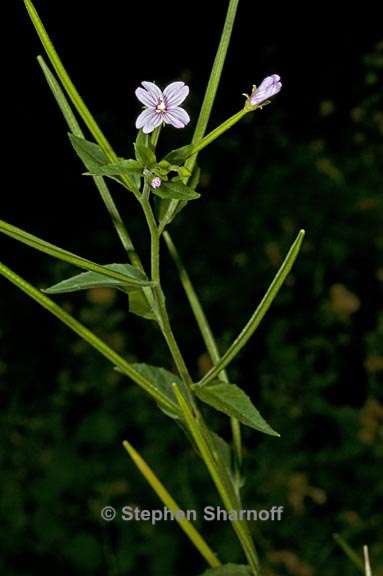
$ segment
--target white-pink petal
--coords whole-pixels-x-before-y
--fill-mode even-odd
[[[157,104],[163,98],[163,94],[159,87],[155,84],[152,82],[147,81],[143,81],[142,84],[147,91]]]
[[[156,98],[150,93],[146,90],[144,88],[138,87],[135,92],[137,99],[143,104],[148,107],[153,109],[157,106],[158,102]]]
[[[189,93],[189,88],[184,82],[178,81],[170,84],[164,89],[163,94],[165,98],[165,102],[168,110],[174,108],[183,102]]]
[[[153,117],[156,113],[153,110],[149,109],[144,109],[139,115],[136,120],[136,124],[135,124],[137,129],[141,129],[146,124],[149,119]]]
[[[175,109],[169,110],[165,113],[163,118],[166,124],[170,124],[177,128],[182,128],[186,126],[189,122],[190,118],[187,112],[183,108],[177,107]]]
[[[146,135],[150,133],[161,124],[163,120],[162,115],[162,114],[154,112],[152,116],[148,118],[143,127],[143,131]]]

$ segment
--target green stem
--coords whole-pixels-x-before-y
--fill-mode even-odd
[[[239,511],[235,496],[231,494],[222,478],[222,470],[218,468],[214,457],[211,451],[209,444],[204,435],[198,420],[198,415],[194,414],[176,384],[173,384],[173,388],[186,423],[191,434],[207,467],[215,485],[228,512],[229,511]],[[247,528],[247,524],[239,519],[234,519],[230,522],[241,544],[249,564],[255,576],[260,575],[258,558],[251,538]]]
[[[186,157],[185,166],[189,168],[193,166],[195,162],[195,160],[189,164],[189,160],[196,158],[198,153],[241,119],[244,115],[251,111],[251,109],[245,106],[245,107],[225,121],[192,147]],[[162,228],[163,228],[172,220],[180,200],[172,200],[169,204],[166,214],[163,219]],[[184,182],[187,184],[188,178],[184,178]]]
[[[88,108],[84,102],[70,78],[57,53],[31,0],[24,0],[25,5],[34,26],[44,47],[53,67],[60,79],[69,97],[75,106],[93,136],[97,142],[105,152],[111,162],[115,162],[117,158],[107,139],[99,128]]]
[[[233,28],[237,11],[239,0],[230,0],[226,13],[225,21],[221,36],[205,92],[204,98],[191,143],[194,144],[200,141],[204,136],[209,120],[221,77],[223,68],[231,38]],[[164,221],[164,227],[171,221],[179,203],[179,200],[172,200],[169,205]],[[198,154],[198,151],[187,159],[185,166],[192,172],[196,162]],[[187,178],[184,182],[187,183]]]
[[[364,565],[363,561],[340,534],[332,534],[335,541],[344,552],[354,565],[365,575]]]
[[[213,130],[203,138],[196,143],[194,145],[189,154],[189,158],[195,155],[225,132],[245,116],[251,109],[245,107],[233,115]]]
[[[172,330],[160,282],[160,235],[150,202],[149,198],[143,193],[141,199],[141,203],[147,222],[150,233],[151,241],[151,278],[155,280],[158,284],[153,287],[153,292],[157,309],[158,319],[161,329],[179,373],[184,382],[190,387],[192,381],[188,370]]]
[[[206,89],[204,98],[197,123],[192,140],[192,144],[194,144],[202,139],[205,133],[209,120],[219,84],[231,37],[237,11],[239,0],[230,0],[229,6],[227,10],[225,21],[219,44],[209,79]],[[197,159],[197,153],[187,162],[187,167],[191,172]]]
[[[65,91],[75,107],[79,115],[82,119],[97,143],[111,162],[116,162],[118,158],[115,152],[94,118],[74,85],[61,61],[39,16],[31,0],[24,0],[25,5],[34,26],[49,59]],[[125,173],[120,177],[129,189],[138,197],[140,193],[131,178]]]
[[[169,233],[165,231],[163,236],[169,252],[178,270],[180,280],[189,302],[196,321],[213,365],[217,364],[220,360],[220,357],[217,345],[208,320],[196,291]],[[237,419],[231,418],[231,423],[233,443],[234,455],[235,459],[234,464],[236,479],[236,485],[239,486],[241,482],[242,450],[241,430],[240,425]],[[218,375],[218,379],[229,384],[229,377],[224,369]]]
[[[128,255],[130,262],[142,271],[144,270],[141,260],[136,252],[132,241],[125,225],[108,188],[103,178],[94,176],[93,179],[111,219],[122,244]],[[42,57],[40,55],[37,59],[47,82],[69,128],[72,133],[77,137],[84,138],[84,134],[68,102],[62,89]]]

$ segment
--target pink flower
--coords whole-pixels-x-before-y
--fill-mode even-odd
[[[250,103],[253,105],[258,105],[270,98],[276,94],[281,90],[282,84],[280,80],[280,76],[274,73],[273,75],[266,77],[261,83],[259,87],[254,90],[250,97]]]
[[[185,99],[189,93],[189,87],[183,82],[179,81],[169,84],[162,92],[158,86],[151,82],[143,81],[142,87],[138,87],[135,92],[138,100],[144,104],[145,108],[139,115],[136,121],[136,129],[142,129],[145,134],[150,133],[162,123],[170,124],[177,128],[183,128],[189,123],[190,118],[186,111],[179,106]]]
[[[151,181],[151,187],[154,189],[156,189],[160,187],[162,182],[161,178],[157,176],[158,177],[154,177]]]

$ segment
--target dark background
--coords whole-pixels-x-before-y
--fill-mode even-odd
[[[282,75],[283,89],[270,106],[246,118],[201,155],[201,198],[182,211],[171,228],[216,333],[221,351],[226,349],[259,301],[299,228],[307,229],[305,245],[290,277],[254,338],[229,371],[231,379],[247,390],[262,413],[283,436],[278,440],[245,430],[247,482],[243,497],[249,509],[285,505],[283,522],[253,526],[267,576],[355,575],[355,569],[333,542],[332,533],[339,532],[360,552],[363,544],[369,544],[376,576],[383,574],[381,469],[383,433],[382,376],[383,364],[382,265],[382,73],[383,63],[381,23],[373,2],[336,14],[332,3],[284,10],[277,4],[256,8],[253,2],[242,0],[211,123],[211,128],[239,109],[245,92],[271,72]],[[132,441],[183,507],[191,509],[218,502],[207,475],[181,433],[131,382],[117,375],[103,359],[6,281],[0,279],[0,372],[3,457],[1,573],[27,576],[47,571],[57,574],[199,574],[205,565],[175,524],[103,524],[98,515],[103,505],[135,504],[152,509],[160,505],[121,447],[124,437]],[[193,121],[185,130],[164,129],[160,145],[163,151],[186,144],[191,137],[223,23],[226,2],[160,3],[41,1],[35,4],[76,86],[120,155],[131,156],[135,117],[141,108],[133,93],[142,80],[155,80],[161,87],[178,78],[190,84],[191,93],[185,105]],[[14,4],[8,20],[15,34],[3,62],[3,131],[4,155],[1,218],[63,247],[103,264],[125,260],[93,183],[80,175],[83,170],[66,137],[66,128],[34,57],[43,51],[21,2]],[[114,293],[90,292],[56,299],[127,358],[173,368],[159,334],[150,323],[128,314],[126,300]],[[202,374],[209,363],[172,265],[164,249],[163,276],[174,327],[194,376]],[[74,269],[6,238],[0,238],[1,261],[41,288],[71,274]],[[126,192],[110,185],[139,251],[147,258],[147,236],[142,216]],[[200,524],[200,528],[224,561],[243,561],[229,526]],[[216,429],[229,439],[224,419],[210,414]]]

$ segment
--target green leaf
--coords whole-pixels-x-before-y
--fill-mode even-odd
[[[145,296],[142,290],[131,292],[129,292],[129,312],[146,319],[151,320],[156,320],[156,316]]]
[[[135,144],[139,146],[144,148],[149,147],[151,148],[150,135],[144,133],[142,129],[141,129],[139,130],[138,130],[135,142]]]
[[[88,175],[97,176],[107,176],[115,180],[131,191],[137,194],[137,188],[139,185],[139,177],[137,181],[137,172],[138,164],[133,160],[118,159],[114,162],[110,162],[101,149],[97,144],[90,142],[73,134],[69,134],[69,138],[74,149],[88,170]]]
[[[90,170],[86,175],[97,176],[116,176],[128,173],[131,176],[142,175],[143,169],[143,164],[136,160],[130,159],[120,159],[116,162],[98,166],[94,170]]]
[[[84,138],[83,133],[70,106],[69,102],[55,77],[45,62],[41,55],[37,59],[46,80],[70,130],[76,137]],[[108,188],[102,177],[93,177],[94,182],[106,207],[119,237],[125,249],[131,257],[134,253],[134,249],[128,233]],[[137,256],[133,256],[134,259],[137,263]]]
[[[166,405],[158,404],[170,417],[178,419],[180,418],[180,412],[177,400],[175,396],[172,384],[176,383],[179,388],[186,392],[184,383],[182,381],[177,375],[163,368],[150,365],[143,363],[133,363],[132,367],[155,387],[161,397],[166,397],[168,401]],[[174,408],[172,409],[168,409],[171,404]]]
[[[119,272],[95,263],[45,241],[19,228],[0,220],[0,232],[17,240],[37,250],[69,263],[80,268],[100,274],[124,282],[135,283],[139,286],[142,286],[142,280],[133,280],[132,276],[127,277]]]
[[[199,384],[204,384],[215,379],[218,375],[234,358],[246,344],[253,334],[261,322],[279,291],[290,271],[299,253],[305,234],[305,230],[300,230],[295,240],[291,246],[282,264],[270,285],[266,293],[247,323],[240,333],[221,358],[207,374],[202,379]]]
[[[218,381],[214,381],[211,383],[204,385],[197,384],[193,386],[193,390],[199,399],[210,406],[223,413],[238,420],[242,423],[261,432],[274,436],[279,436],[263,418],[255,407],[247,394],[240,388],[233,384],[229,384]]]
[[[249,567],[244,565],[239,565],[229,563],[231,564],[222,565],[216,568],[211,568],[207,570],[199,576],[251,576],[252,572],[251,572]]]
[[[65,91],[74,105],[78,113],[83,120],[87,127],[110,161],[116,160],[115,154],[108,141],[100,129],[70,78],[63,65],[41,20],[31,0],[24,0],[25,6],[48,57]]]
[[[150,167],[156,163],[156,157],[153,151],[150,147],[143,146],[142,144],[135,143],[134,146],[135,151],[136,159],[146,167]]]
[[[193,145],[190,144],[174,150],[167,154],[163,159],[171,164],[182,165],[185,161],[190,155],[190,154],[193,149]]]
[[[173,406],[168,400],[166,396],[161,394],[155,386],[141,374],[132,368],[132,365],[112,349],[103,341],[39,290],[30,284],[6,266],[0,262],[0,274],[6,278],[43,307],[55,316],[110,361],[122,373],[128,376],[158,402],[164,405],[167,409],[172,410]]]
[[[184,184],[182,182],[173,180],[168,182],[162,182],[160,187],[152,190],[153,193],[160,197],[164,199],[172,199],[187,200],[187,201],[199,198],[200,195]]]
[[[212,431],[211,435],[213,439],[214,443],[214,455],[217,461],[221,461],[226,467],[228,472],[231,474],[231,448],[229,444],[220,436]]]
[[[71,143],[74,149],[90,173],[96,173],[99,168],[107,164],[108,164],[109,160],[100,147],[100,146],[95,143],[86,140],[73,134],[69,133],[68,135]]]
[[[69,293],[99,287],[125,288],[129,291],[134,290],[140,290],[140,286],[148,286],[152,283],[145,277],[145,275],[136,268],[128,264],[111,264],[104,267],[119,272],[125,276],[126,280],[122,281],[113,278],[109,278],[101,274],[93,272],[86,272],[73,276],[54,285],[42,291],[49,294]],[[131,284],[130,280],[134,281]]]

